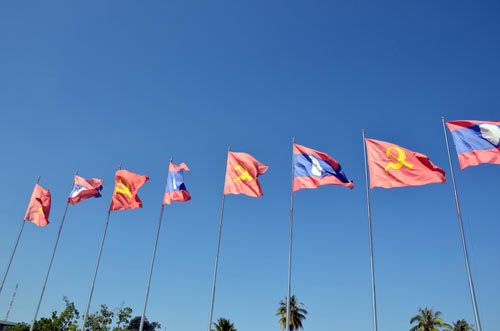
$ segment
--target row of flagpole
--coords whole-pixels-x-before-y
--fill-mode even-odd
[[[255,197],[263,196],[257,177],[265,172],[268,167],[263,165],[248,154],[242,153],[232,153],[229,145],[226,169],[226,178],[222,198],[211,297],[208,331],[211,331],[215,300],[217,276],[222,230],[225,196],[229,194],[244,194]],[[312,168],[319,166],[317,157],[331,165],[336,162],[327,155],[295,144],[295,138],[292,138],[292,180],[290,204],[287,299],[286,306],[286,331],[290,331],[290,310],[292,267],[293,213],[294,193],[297,189],[307,188],[315,188],[321,185],[342,185],[352,188],[352,183],[344,177],[341,181],[337,175],[335,182],[309,183],[296,187],[296,174],[295,170],[298,163],[296,156],[299,152],[294,149],[299,147],[313,152],[316,157],[309,155]],[[137,205],[129,208],[113,207],[115,197],[118,193],[126,199],[125,194],[132,198],[130,184],[122,177],[118,182],[118,175],[116,175],[115,189],[112,200],[112,204],[108,212],[98,254],[85,313],[83,317],[82,330],[84,330],[88,320],[89,312],[102,252],[112,210],[141,208],[143,204],[138,200],[134,201]],[[367,157],[367,138],[362,130],[364,155],[368,225],[371,279],[373,326],[374,331],[378,331],[374,257],[370,200],[369,172],[372,178],[371,167],[369,171],[370,156]],[[444,117],[442,117],[442,121],[450,168],[463,250],[477,331],[482,331],[480,321],[475,292],[470,267],[460,208],[453,167]],[[140,331],[142,331],[144,323],[156,253],[164,209],[164,204],[173,201],[188,201],[190,197],[188,191],[183,191],[186,195],[179,199],[173,198],[168,202],[163,201],[160,213],[146,289],[144,304],[141,317]],[[63,214],[39,299],[29,331],[33,331],[46,286],[62,230],[70,200],[68,200]],[[387,157],[392,156],[398,163],[389,162],[385,171],[390,167],[398,170],[404,165],[413,169],[413,165],[406,162],[406,154],[398,146],[390,145],[386,152]],[[23,221],[0,286],[1,293],[24,227],[25,219]],[[185,164],[181,164],[175,168],[190,171]],[[143,183],[149,179],[146,175],[145,180],[136,187],[134,194]],[[344,176],[340,166],[337,162],[338,173]],[[170,177],[171,157],[167,182],[167,189]],[[391,153],[391,149],[395,149],[398,153],[397,157]],[[180,191],[173,180],[175,190]],[[117,173],[122,171],[121,162]],[[35,188],[37,188],[40,178],[38,177]],[[50,209],[50,193],[48,193],[49,205]],[[40,214],[42,214],[43,203],[40,209]],[[416,184],[409,184],[401,186],[410,186]],[[251,185],[247,184],[256,179]],[[76,178],[79,171],[75,171]],[[72,193],[76,189],[73,185]],[[439,181],[428,181],[428,183]]]

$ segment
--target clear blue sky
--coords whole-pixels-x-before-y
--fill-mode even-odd
[[[28,321],[32,318],[75,169],[85,178],[97,177],[104,180],[103,199],[88,200],[70,207],[39,316],[62,309],[65,295],[84,311],[117,166],[122,161],[125,169],[151,176],[140,192],[143,210],[113,212],[91,310],[104,303],[113,308],[123,302],[140,315],[170,154],[193,170],[185,179],[193,201],[166,206],[147,316],[173,331],[206,330],[227,148],[249,153],[271,168],[260,179],[265,197],[227,196],[214,318],[229,317],[241,331],[279,331],[275,310],[286,294],[287,276],[291,141],[328,153],[340,162],[349,178],[355,181],[355,190],[331,186],[296,193],[292,288],[310,312],[304,325],[307,331],[332,330],[366,331],[372,328],[368,239],[361,130],[365,127],[368,137],[388,141],[425,154],[447,172],[449,184],[371,191],[380,330],[390,331],[406,330],[419,305],[441,309],[447,321],[462,318],[474,322],[440,118],[498,120],[500,77],[500,3],[496,1],[144,1],[52,1],[32,2],[5,0],[0,2],[0,136],[2,148],[0,203],[0,272],[4,270],[37,176],[41,175],[41,185],[52,192],[51,224],[43,229],[27,223],[0,302],[0,319],[6,311],[16,282],[21,285],[10,317],[16,321]],[[456,172],[483,328],[492,331],[500,322],[500,221],[497,210],[500,166],[483,165]]]

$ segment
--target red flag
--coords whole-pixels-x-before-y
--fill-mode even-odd
[[[142,208],[142,203],[140,199],[137,195],[137,193],[140,188],[150,178],[146,175],[142,175],[136,174],[126,170],[118,170],[115,175],[115,186],[111,203],[110,210],[122,210],[131,209]]]
[[[40,227],[45,226],[49,224],[48,218],[49,216],[51,205],[51,196],[50,191],[43,188],[40,185],[36,184],[33,191],[24,219],[24,220],[32,222]]]
[[[390,143],[371,139],[365,139],[366,143],[370,176],[370,188],[376,187],[393,188],[391,187],[414,186],[423,185],[433,183],[446,183],[446,177],[445,172],[430,161],[427,156],[401,147]]]
[[[225,195],[230,194],[244,194],[253,197],[259,197],[263,195],[260,185],[257,179],[258,176],[263,174],[267,171],[269,167],[262,164],[250,155],[245,153],[228,152],[228,154],[224,192]]]

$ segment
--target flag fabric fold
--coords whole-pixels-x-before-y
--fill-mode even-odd
[[[115,175],[115,184],[110,210],[122,210],[142,208],[142,203],[137,194],[138,191],[143,184],[149,180],[148,175],[141,175],[125,170],[118,170]]]
[[[228,155],[224,191],[224,195],[231,194],[242,194],[253,197],[260,197],[263,195],[262,190],[257,178],[258,176],[263,174],[267,171],[269,167],[264,165],[248,154],[228,151]]]
[[[103,187],[102,186],[103,180],[95,178],[88,180],[76,175],[75,174],[73,188],[67,201],[73,205],[79,202],[91,197],[98,198],[103,196],[100,193]]]
[[[371,139],[365,139],[368,159],[368,165],[370,173],[370,188],[377,187],[390,188],[408,186],[416,186],[434,183],[446,183],[446,176],[444,171],[432,163],[427,156],[401,147],[390,143]]]
[[[500,121],[486,121],[465,120],[461,121],[457,121],[445,122],[452,135],[456,148],[461,169],[471,166],[476,166],[483,163],[500,164]]]
[[[176,165],[170,162],[165,193],[164,195],[163,204],[171,204],[173,201],[184,202],[191,200],[191,197],[185,186],[184,181],[184,172],[186,171],[190,172],[190,170],[185,163],[183,163]]]
[[[38,226],[41,227],[45,226],[49,224],[49,217],[51,205],[51,196],[50,191],[41,187],[40,185],[36,184],[32,193],[26,213],[23,220],[32,222]]]
[[[348,180],[339,163],[327,154],[297,144],[293,144],[294,177],[293,182],[293,191],[295,191],[306,188],[316,188],[323,185],[339,185],[348,187],[352,190],[354,186],[353,182]]]

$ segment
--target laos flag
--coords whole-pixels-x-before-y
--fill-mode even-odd
[[[306,188],[316,188],[323,185],[339,185],[348,187],[352,190],[354,186],[353,182],[348,180],[343,172],[339,163],[328,155],[324,153],[299,145],[294,144],[293,149],[294,178],[293,183],[293,191],[295,191]]]
[[[475,166],[484,163],[500,164],[500,121],[475,121],[470,120],[466,121],[452,121],[446,123],[453,137],[456,148],[461,169],[471,166]]]
[[[87,180],[79,176],[75,175],[73,188],[67,201],[73,205],[79,202],[88,198],[93,197],[97,198],[102,197],[100,193],[103,187],[102,186],[103,180],[95,178]]]
[[[192,198],[189,193],[186,189],[184,182],[184,171],[190,171],[186,164],[182,163],[178,165],[174,165],[171,161],[169,165],[169,170],[167,178],[166,190],[164,195],[163,204],[170,204],[174,201],[184,202],[188,201]]]

